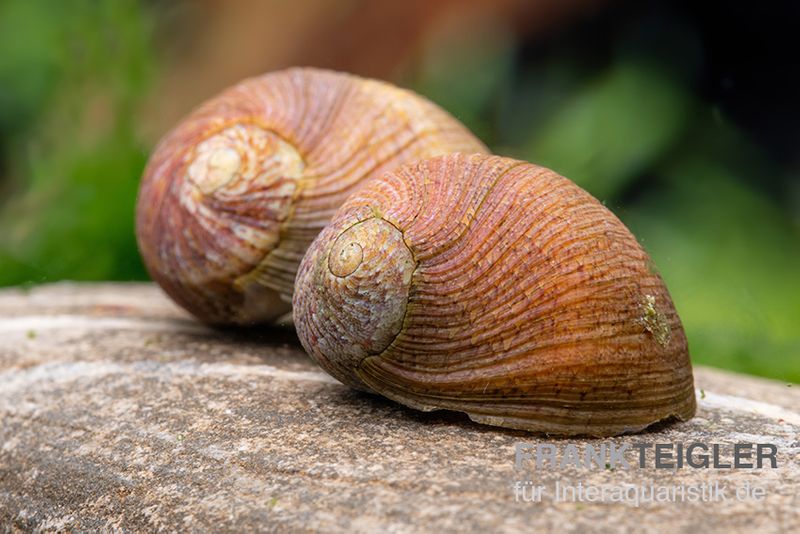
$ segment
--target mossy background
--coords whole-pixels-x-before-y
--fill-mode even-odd
[[[425,94],[462,120],[498,153],[537,162],[563,173],[606,203],[637,235],[664,276],[685,325],[694,362],[800,383],[800,133],[800,75],[796,66],[796,27],[800,11],[792,2],[616,2],[594,1],[521,3],[480,1],[383,2],[319,0],[296,4],[277,1],[205,2],[3,0],[0,11],[0,285],[27,285],[63,280],[146,280],[133,235],[133,210],[138,182],[149,152],[160,136],[194,105],[243,77],[296,64],[313,64],[388,79]]]

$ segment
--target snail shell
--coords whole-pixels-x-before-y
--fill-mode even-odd
[[[607,436],[638,431],[661,420],[691,418],[696,409],[691,366],[684,332],[664,283],[633,235],[609,210],[574,183],[543,167],[502,157],[454,154],[420,162],[375,179],[347,201],[310,247],[299,269],[294,298],[294,321],[303,346],[326,371],[345,384],[382,395],[419,410],[447,409],[466,412],[474,422],[555,434]]]
[[[380,82],[323,70],[294,68],[242,81],[196,109],[159,143],[144,173],[137,204],[137,239],[148,271],[172,298],[202,320],[214,324],[245,324],[269,321],[289,311],[296,270],[307,248],[344,200],[367,179],[405,163],[452,152],[482,152],[487,149],[453,117],[417,94]]]

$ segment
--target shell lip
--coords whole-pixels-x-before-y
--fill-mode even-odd
[[[556,422],[546,414],[535,414],[531,417],[513,416],[506,416],[477,411],[481,405],[471,406],[465,403],[461,406],[445,405],[436,402],[436,397],[426,397],[401,388],[388,387],[369,373],[363,364],[369,361],[370,357],[363,359],[356,372],[358,378],[371,392],[375,392],[401,405],[425,412],[439,411],[465,414],[472,422],[490,427],[523,431],[533,434],[559,438],[575,437],[595,439],[657,431],[664,429],[676,423],[689,421],[696,415],[697,403],[694,381],[690,373],[688,382],[681,389],[685,393],[678,395],[668,404],[663,405],[660,410],[647,416],[634,416],[629,411],[627,419],[622,416],[618,422],[593,422],[591,417],[581,418],[573,422],[568,421]],[[625,414],[625,407],[620,407],[620,415]]]

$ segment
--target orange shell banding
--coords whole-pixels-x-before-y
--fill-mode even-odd
[[[407,406],[423,410],[444,409],[464,411],[476,422],[555,434],[606,436],[638,431],[662,420],[691,418],[696,410],[692,374],[685,335],[665,285],[636,239],[608,209],[572,182],[547,169],[512,159],[481,155],[450,155],[420,162],[375,179],[346,202],[308,250],[297,277],[293,317],[303,346],[324,369],[347,385],[380,393]],[[358,262],[352,259],[352,242],[365,251]]]
[[[370,178],[409,162],[453,152],[485,152],[485,147],[455,119],[423,97],[383,82],[323,70],[294,68],[243,81],[200,106],[159,143],[146,168],[137,201],[137,237],[142,256],[152,277],[180,304],[201,319],[211,324],[249,324],[270,321],[289,311],[296,270],[309,244],[348,196]]]

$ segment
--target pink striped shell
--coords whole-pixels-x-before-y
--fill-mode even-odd
[[[557,434],[606,436],[638,431],[663,420],[692,418],[696,408],[691,367],[684,331],[664,283],[633,235],[607,208],[569,180],[537,165],[495,156],[456,154],[430,159],[383,175],[350,198],[309,248],[298,273],[294,301],[294,321],[303,346],[322,368],[347,385],[380,394],[408,406],[422,410],[445,409],[461,411],[479,423]]]
[[[151,157],[143,177],[137,204],[137,239],[148,271],[172,298],[203,321],[215,324],[248,324],[269,321],[289,311],[296,271],[307,247],[344,200],[368,179],[406,163],[451,152],[482,152],[487,149],[453,117],[422,97],[386,83],[323,70],[295,68],[245,80],[203,104],[163,138]]]

